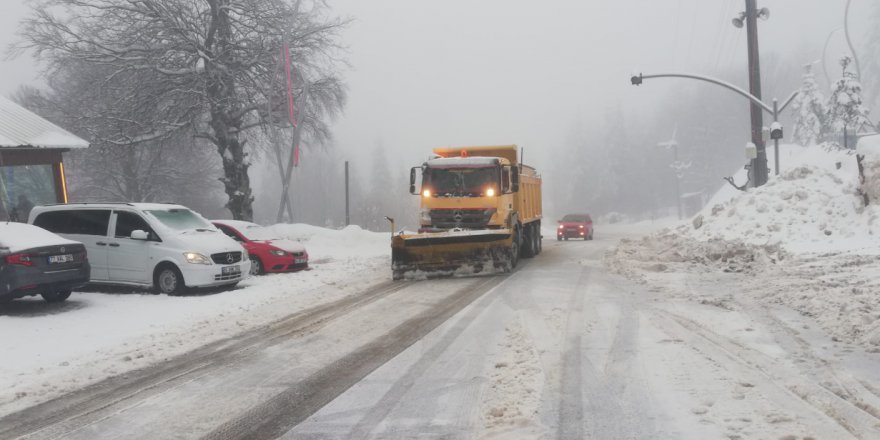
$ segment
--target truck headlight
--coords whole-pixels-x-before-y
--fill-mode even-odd
[[[486,196],[491,197],[495,196],[495,190],[492,188],[490,188],[486,190]]]
[[[187,262],[192,264],[196,264],[211,265],[212,263],[210,259],[204,255],[199,253],[193,252],[187,252],[183,254]]]

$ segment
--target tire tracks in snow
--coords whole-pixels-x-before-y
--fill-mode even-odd
[[[56,438],[102,420],[154,396],[207,375],[218,369],[241,361],[265,348],[288,340],[293,337],[312,333],[349,313],[412,285],[410,282],[392,282],[388,281],[371,287],[362,292],[355,293],[334,301],[309,308],[265,326],[259,327],[237,336],[216,342],[150,367],[109,378],[80,390],[17,412],[0,419],[0,438]]]
[[[825,419],[859,439],[880,439],[880,419],[811,379],[792,374],[791,370],[779,365],[773,358],[759,351],[747,347],[727,337],[723,336],[688,318],[666,310],[654,308],[653,321],[658,327],[671,336],[683,341],[706,358],[728,370],[734,370],[738,379],[747,381],[772,401],[783,406],[796,405],[800,407],[796,414],[812,414]],[[827,424],[814,422],[810,428],[816,429],[818,438],[840,438],[840,432]]]
[[[278,438],[316,412],[350,387],[362,379],[512,275],[479,278],[453,293],[441,303],[398,325],[371,343],[361,347],[329,365],[313,375],[291,386],[275,396],[249,409],[238,417],[223,424],[202,438],[209,440],[247,439],[253,440]],[[429,366],[458,336],[459,332],[445,336],[443,342],[436,345],[382,397],[383,403],[375,405],[373,410],[356,426],[351,438],[368,435],[384,417],[389,408],[409,389],[422,371]]]

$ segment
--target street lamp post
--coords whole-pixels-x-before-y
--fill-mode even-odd
[[[779,115],[793,100],[798,94],[797,90],[792,93],[780,107],[775,98],[773,102],[772,108],[766,104],[759,98],[732,84],[722,80],[702,75],[683,73],[668,73],[644,75],[640,74],[631,76],[631,84],[637,86],[641,85],[645,79],[660,78],[680,78],[693,79],[708,82],[728,89],[742,96],[751,101],[753,105],[773,116],[773,123],[771,124],[770,137],[774,140],[774,144],[776,165],[776,174],[778,174],[780,166],[779,159],[778,140],[783,138],[783,128],[778,119]],[[760,186],[767,182],[765,181],[760,183],[756,182],[755,186]],[[762,138],[760,128],[757,135]],[[758,148],[759,154],[758,159],[760,159],[760,148]]]

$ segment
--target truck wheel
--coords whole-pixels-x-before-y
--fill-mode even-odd
[[[513,244],[511,248],[510,263],[511,270],[517,266],[519,258],[520,244],[520,239],[519,241],[520,233],[520,229],[517,228],[514,233]]]
[[[41,294],[41,295],[45,301],[49,303],[53,303],[62,302],[68,299],[71,294],[71,290],[66,290],[64,291],[45,292]]]
[[[541,233],[540,222],[538,222],[535,227],[535,255],[539,255],[542,251],[542,238]]]
[[[535,254],[535,250],[534,229],[530,223],[524,228],[524,232],[522,248],[522,257],[527,258],[532,258]]]

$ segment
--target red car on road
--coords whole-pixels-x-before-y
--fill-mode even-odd
[[[593,222],[589,214],[567,214],[558,222],[557,235],[557,240],[567,240],[570,238],[581,238],[585,240],[592,240],[594,231],[593,226]]]
[[[230,237],[241,243],[248,253],[251,261],[250,275],[259,275],[265,273],[291,272],[308,268],[308,253],[303,245],[294,241],[283,239],[278,239],[270,229],[250,222],[230,220],[213,220],[212,224]]]

